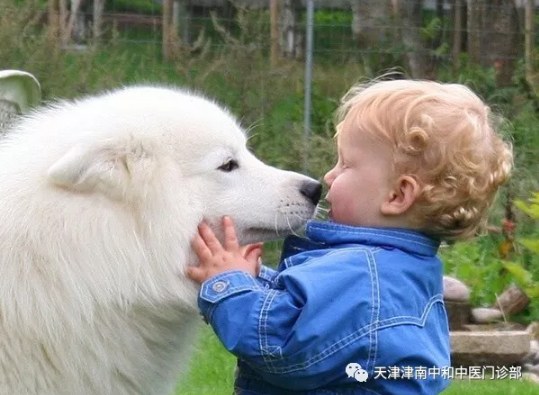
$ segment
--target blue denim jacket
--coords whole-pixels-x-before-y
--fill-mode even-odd
[[[282,259],[277,271],[264,267],[257,279],[242,271],[229,271],[210,278],[202,285],[199,297],[199,308],[226,348],[238,357],[238,376],[235,383],[236,393],[244,395],[267,394],[289,395],[356,394],[429,395],[441,393],[450,382],[442,372],[450,366],[450,350],[447,317],[443,302],[442,264],[436,255],[440,243],[418,232],[404,229],[354,227],[328,222],[308,222],[306,229],[306,238],[290,237],[285,242]],[[357,381],[352,363],[360,365],[368,374],[368,380]]]

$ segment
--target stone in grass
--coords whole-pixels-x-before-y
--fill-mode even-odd
[[[523,380],[538,384],[539,384],[539,376],[533,373],[529,373],[527,372],[522,375]]]
[[[531,340],[530,343],[530,348],[529,352],[525,355],[521,361],[523,365],[529,364],[533,366],[535,365],[539,365],[539,342],[535,340]]]
[[[528,363],[527,363],[523,365],[524,370],[527,372],[534,373],[532,374],[538,375],[539,373],[539,365],[535,365]]]
[[[539,322],[531,322],[533,323],[529,324],[526,330],[529,334],[530,332],[531,338],[534,340],[538,340],[539,342]]]
[[[493,308],[475,308],[471,310],[471,314],[472,322],[478,324],[483,324],[495,322],[503,320],[504,317],[502,312],[500,310]]]
[[[443,294],[444,300],[450,301],[461,302],[468,302],[470,297],[470,292],[468,288],[464,283],[457,279],[449,276],[443,276]]]
[[[522,311],[529,305],[530,301],[529,297],[527,295],[521,288],[514,284],[511,284],[503,293],[498,296],[494,307],[502,311],[506,316],[510,316],[518,313]]]

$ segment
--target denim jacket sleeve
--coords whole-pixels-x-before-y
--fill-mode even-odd
[[[358,317],[357,308],[361,295],[369,295],[371,290],[367,280],[362,285],[358,279],[368,278],[368,274],[352,273],[347,265],[334,264],[335,256],[316,259],[316,264],[299,266],[280,273],[275,282],[275,288],[265,288],[248,273],[237,271],[226,272],[211,278],[203,284],[199,297],[199,308],[227,349],[253,367],[266,381],[284,388],[302,390],[319,387],[335,379],[335,366],[342,366],[338,374],[344,374],[344,367],[354,358],[357,363],[357,347],[346,347],[359,340],[365,333],[358,332],[354,317]],[[358,292],[364,285],[365,293]]]
[[[262,265],[260,269],[259,275],[255,278],[259,283],[261,285],[266,288],[270,286],[275,279],[279,273],[278,271],[264,265]]]

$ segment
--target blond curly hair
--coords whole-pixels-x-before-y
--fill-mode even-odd
[[[338,129],[357,130],[367,133],[389,145],[393,151],[395,178],[405,174],[414,176],[421,186],[421,192],[412,209],[412,216],[418,228],[443,240],[449,241],[468,238],[477,234],[486,223],[488,213],[500,185],[507,181],[511,173],[513,158],[511,145],[503,140],[497,130],[501,123],[501,118],[495,116],[487,105],[471,90],[464,85],[412,80],[393,80],[389,81],[375,81],[355,86],[343,97],[337,116]]]

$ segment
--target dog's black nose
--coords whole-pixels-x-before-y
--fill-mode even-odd
[[[314,181],[305,181],[300,188],[300,193],[307,198],[315,205],[319,202],[321,196],[322,190],[322,184],[318,182]]]

